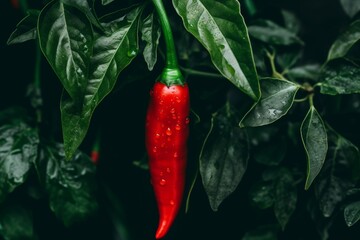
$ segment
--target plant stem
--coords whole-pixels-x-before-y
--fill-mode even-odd
[[[184,78],[179,69],[178,64],[173,36],[169,20],[166,13],[162,0],[152,0],[153,4],[154,4],[158,14],[163,32],[164,40],[165,38],[166,52],[166,65],[160,77],[159,81],[167,85],[167,86],[174,85],[185,85]]]
[[[269,53],[271,52],[266,51],[266,53],[269,59],[272,72],[272,76],[275,78],[286,80],[286,78],[280,73],[276,70],[275,61],[275,54]]]
[[[313,99],[314,94],[313,93],[309,95],[309,101],[310,107],[313,107],[314,106]]]

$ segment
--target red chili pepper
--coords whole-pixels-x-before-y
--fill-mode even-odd
[[[189,133],[189,112],[190,108],[189,97],[189,90],[187,84],[181,85],[172,85],[169,87],[165,84],[161,82],[156,82],[153,87],[150,93],[150,101],[147,113],[146,124],[146,147],[149,158],[149,164],[151,179],[157,202],[160,217],[159,224],[156,234],[156,239],[162,238],[167,233],[175,218],[180,208],[183,195],[185,180],[185,172],[187,156],[187,141]]]
[[[99,152],[96,150],[92,150],[90,157],[93,163],[96,164],[98,163],[99,157]]]

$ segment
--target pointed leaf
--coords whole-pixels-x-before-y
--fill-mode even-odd
[[[352,62],[341,59],[337,59],[339,60],[334,60],[328,63],[325,67],[322,72],[322,76],[320,77],[324,80],[320,84],[320,90],[322,94],[336,95],[339,94],[349,94],[360,93],[360,67],[356,66]]]
[[[357,181],[360,164],[360,157],[359,150],[349,141],[331,129],[328,131],[329,149],[325,163],[318,177],[318,180],[315,186],[315,192],[319,205],[320,209],[325,217],[330,217],[333,213],[335,208],[340,202],[344,200],[347,195],[348,190],[352,188]]]
[[[96,171],[95,166],[87,155],[79,151],[75,153],[72,159],[66,160],[63,145],[59,144],[54,147],[47,147],[42,150],[40,158],[37,163],[37,167],[42,175],[41,178],[45,185],[46,190],[49,196],[49,200],[50,208],[61,221],[67,226],[69,226],[80,221],[84,220],[93,214],[98,208],[98,204],[96,198],[96,190],[97,188],[95,172]]]
[[[344,10],[348,16],[353,17],[357,14],[356,13],[360,11],[360,2],[355,0],[340,0],[342,6]]]
[[[301,128],[301,138],[305,149],[307,161],[307,174],[305,186],[306,191],[310,186],[316,177],[319,173],[324,163],[328,149],[328,143],[326,130],[323,121],[321,117],[317,111],[314,106],[311,106],[305,118],[302,123]]]
[[[38,133],[36,130],[31,128],[23,122],[18,121],[11,124],[4,125],[0,127],[0,203],[5,199],[7,195],[13,191],[17,187],[24,183],[28,175],[32,162],[36,160],[39,140]]]
[[[327,60],[329,61],[333,59],[338,58],[345,57],[348,52],[356,42],[360,40],[360,20],[357,20],[351,24],[345,32],[340,35],[332,45],[329,51]]]
[[[92,30],[89,22],[86,16],[74,9],[63,4],[59,1],[55,1],[48,4],[40,13],[38,31],[40,46],[45,56],[62,83],[71,98],[81,102],[79,98],[86,87],[87,79],[87,75],[89,67],[89,60],[92,53],[92,45],[93,41]]]
[[[39,11],[35,10],[30,10],[26,16],[17,24],[16,28],[12,33],[7,41],[8,45],[20,43],[30,40],[36,39],[36,34],[37,20],[39,15]]]
[[[345,221],[347,225],[347,226],[351,227],[352,226],[360,220],[360,201],[356,201],[358,202],[354,202],[346,206],[344,210],[344,215]]]
[[[298,85],[288,81],[272,78],[265,78],[260,81],[262,91],[262,95],[259,101],[253,105],[253,106],[249,111],[243,118],[240,123],[240,127],[253,127],[266,125],[274,122],[279,119],[286,114],[291,107],[293,103],[294,98],[299,88]]]
[[[147,43],[146,44],[145,49],[144,47],[143,55],[146,62],[150,71],[152,71],[157,61],[157,49],[159,44],[159,40],[161,33],[161,29],[159,24],[153,13],[151,13],[145,18],[143,22],[141,31],[142,35],[142,40]]]
[[[223,200],[229,196],[236,188],[241,180],[246,170],[248,158],[249,158],[248,149],[248,141],[245,131],[237,126],[234,114],[228,104],[226,107],[222,108],[219,112],[215,113],[212,118],[211,127],[203,146],[200,156],[200,172],[203,184],[208,196],[212,210],[216,211]]]
[[[280,45],[287,46],[295,44],[304,45],[303,41],[292,32],[287,29],[282,27],[271,21],[267,20],[259,20],[254,24],[248,27],[250,36],[263,42],[268,44],[275,45]]]
[[[182,18],[186,30],[195,36],[208,51],[215,66],[221,74],[241,90],[256,101],[260,96],[260,90],[251,47],[246,25],[240,11],[240,6],[238,1],[234,0],[193,0],[189,1],[177,0],[173,0],[173,4],[177,12]]]

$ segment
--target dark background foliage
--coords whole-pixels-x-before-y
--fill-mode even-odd
[[[346,224],[341,209],[343,205],[335,205],[335,214],[330,218],[324,217],[318,207],[317,188],[313,186],[307,191],[303,189],[306,160],[298,128],[309,107],[305,104],[292,107],[289,115],[270,125],[248,130],[251,148],[246,172],[238,187],[220,206],[218,211],[213,212],[199,176],[191,193],[189,209],[185,215],[185,203],[166,239],[285,239],[307,239],[354,240],[360,238],[360,228],[359,223],[350,228]],[[86,138],[79,148],[89,155],[96,135],[101,128],[101,155],[96,174],[98,185],[96,197],[100,207],[95,214],[68,228],[50,211],[48,198],[43,196],[36,180],[35,170],[31,171],[29,181],[15,190],[1,207],[0,214],[9,224],[12,217],[22,224],[27,213],[22,213],[30,208],[35,233],[39,239],[152,239],[157,223],[157,210],[147,171],[133,163],[146,160],[144,141],[144,121],[149,89],[160,72],[163,65],[163,59],[159,56],[159,61],[151,73],[148,69],[140,53],[131,65],[122,72],[114,89],[96,109]],[[257,18],[269,19],[283,26],[284,21],[280,12],[284,9],[294,13],[301,22],[300,38],[305,42],[303,58],[298,64],[325,62],[330,47],[337,37],[352,21],[343,10],[338,0],[256,0],[255,4],[258,10],[255,16],[251,16],[242,2],[242,10],[246,23],[251,25]],[[6,41],[24,14],[10,5],[10,1],[2,1],[0,19],[0,43],[2,83],[0,90],[0,110],[19,105],[32,112],[27,93],[29,84],[33,82],[36,45],[34,41],[7,46]],[[211,114],[217,111],[230,98],[233,104],[246,103],[238,108],[243,114],[252,102],[226,80],[199,76],[189,76],[188,81],[191,90],[192,108],[200,117],[202,124],[191,124],[189,163],[186,194],[190,188],[198,166],[200,149],[209,128]],[[360,101],[359,96],[354,95],[326,96],[316,100],[325,121],[356,146],[360,146],[359,107],[351,105]],[[62,141],[59,103],[63,87],[46,61],[43,57],[41,63],[41,82],[43,105],[43,125],[40,131],[45,136],[58,142]],[[184,30],[181,20],[169,2],[168,9],[174,32],[181,64],[190,68],[200,59],[209,60],[206,51],[198,44],[194,44],[189,58],[189,42],[195,41]],[[271,205],[293,213],[283,232]],[[112,8],[126,7],[135,1],[116,1],[110,6],[97,6],[100,14]],[[262,164],[261,152],[268,147],[267,154],[283,162]],[[28,1],[32,8],[42,8],[42,2]],[[34,197],[29,192],[33,187],[40,197]],[[277,152],[283,152],[283,145],[287,146],[283,156],[278,156]],[[329,176],[325,171],[316,181]],[[296,194],[295,210],[290,205],[294,198]],[[280,196],[284,192],[290,193],[286,197]],[[340,177],[346,178],[346,174],[340,173]],[[23,239],[14,237],[5,239]]]

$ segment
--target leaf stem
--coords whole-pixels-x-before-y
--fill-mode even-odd
[[[298,99],[294,99],[294,102],[302,102],[306,101],[309,97],[309,95],[305,96],[304,98]]]
[[[310,107],[313,107],[314,105],[313,100],[314,94],[312,93],[308,95]]]
[[[198,168],[192,182],[187,196],[185,209],[185,213],[187,213],[189,209],[190,200],[191,194],[195,185],[196,181],[198,177],[199,170]]]

